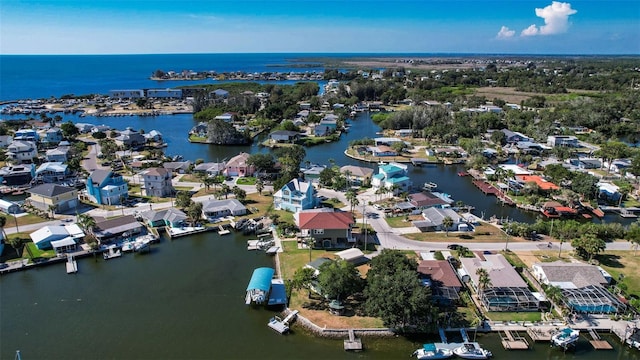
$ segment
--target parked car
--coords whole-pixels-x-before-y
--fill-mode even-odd
[[[458,250],[463,247],[462,246],[457,244],[451,244],[447,246],[448,249],[453,250]]]

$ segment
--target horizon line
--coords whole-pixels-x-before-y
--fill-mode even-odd
[[[151,56],[158,55],[265,55],[269,54],[274,55],[343,55],[368,56],[374,55],[379,56],[411,55],[448,56],[528,56],[555,57],[594,57],[605,56],[628,57],[640,57],[640,53],[541,53],[537,53],[481,52],[307,52],[304,51],[300,52],[174,52],[146,53],[89,53],[91,54],[78,53],[0,53],[0,56],[142,56],[147,55]]]

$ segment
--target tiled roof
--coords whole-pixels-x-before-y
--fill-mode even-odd
[[[298,221],[298,225],[300,229],[349,229],[354,224],[353,215],[351,212],[303,212],[299,214]]]

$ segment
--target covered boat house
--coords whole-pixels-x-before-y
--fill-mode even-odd
[[[275,272],[274,268],[262,267],[254,270],[251,278],[246,290],[246,305],[254,304],[258,305],[265,304],[268,300],[268,295],[271,289],[272,279]]]

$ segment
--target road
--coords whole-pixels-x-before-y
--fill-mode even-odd
[[[559,250],[560,243],[544,241],[511,242],[507,245],[505,242],[479,243],[470,242],[457,238],[452,238],[450,242],[427,242],[412,240],[402,236],[403,229],[391,228],[384,219],[384,212],[373,207],[368,204],[375,201],[374,189],[370,189],[358,195],[359,204],[357,208],[367,214],[366,221],[378,234],[378,239],[381,248],[401,250],[421,251],[438,250],[446,250],[448,245],[454,243],[466,246],[471,250],[504,250],[506,246],[511,251],[544,250]],[[338,198],[343,204],[349,204],[344,193],[335,191],[330,189],[320,189],[317,194],[330,198]],[[606,250],[632,250],[632,244],[626,241],[615,241],[607,244]],[[562,245],[562,251],[574,249],[567,242]],[[343,210],[350,210],[348,205]],[[362,218],[357,221],[362,222]]]

